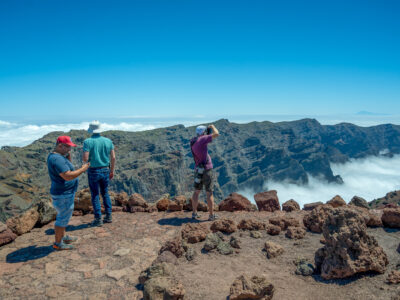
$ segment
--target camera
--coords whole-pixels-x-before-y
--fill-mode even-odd
[[[213,133],[213,131],[211,127],[212,126],[208,126],[206,130],[206,135],[209,135]]]

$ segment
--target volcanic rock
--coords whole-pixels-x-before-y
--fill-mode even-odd
[[[123,191],[122,192],[115,194],[114,198],[115,202],[119,204],[121,206],[127,206],[128,204],[129,198],[127,193]]]
[[[233,249],[230,244],[230,243],[225,242],[221,241],[218,245],[217,248],[218,252],[223,255],[229,255],[233,253]]]
[[[343,206],[346,206],[346,202],[338,195],[336,195],[336,196],[332,198],[332,199],[327,202],[328,205],[330,205],[335,208]]]
[[[383,210],[382,221],[382,222],[385,227],[400,228],[400,207],[398,208],[386,208]]]
[[[183,205],[177,203],[173,201],[171,201],[168,206],[168,209],[166,210],[171,211],[182,211],[183,209]]]
[[[233,220],[224,218],[225,219],[220,219],[213,222],[210,228],[212,230],[210,231],[216,232],[218,231],[226,233],[232,233],[236,231],[237,231],[237,226],[235,222]]]
[[[268,258],[270,259],[280,255],[284,252],[284,250],[282,246],[276,243],[270,241],[266,241],[264,247],[265,250]]]
[[[17,235],[14,233],[9,229],[7,227],[5,224],[0,222],[0,247],[13,241],[16,239]]]
[[[318,206],[323,205],[323,202],[312,202],[314,203],[309,203],[304,205],[303,208],[303,210],[307,211],[311,211]]]
[[[369,209],[369,207],[368,203],[364,198],[356,196],[354,196],[349,203],[349,205],[351,205],[364,208]]]
[[[236,211],[251,211],[252,209],[251,202],[245,197],[237,193],[231,193],[228,197],[219,204],[219,211],[227,211],[231,212]]]
[[[74,205],[74,210],[80,210],[84,212],[84,213],[88,213],[91,209],[92,205],[91,198],[91,193],[89,188],[86,188],[79,191],[75,194]]]
[[[197,243],[206,239],[207,234],[210,233],[210,230],[206,224],[200,223],[188,223],[183,226],[183,227],[181,231],[182,237],[185,241],[186,239],[188,243]]]
[[[250,231],[250,237],[257,239],[261,238],[262,236],[261,232],[257,231]]]
[[[139,283],[143,285],[147,280],[158,277],[167,277],[172,275],[172,265],[165,262],[157,262],[159,263],[154,263],[149,267],[140,273],[139,278]]]
[[[276,190],[270,190],[272,191],[267,191],[255,194],[254,197],[255,200],[259,211],[266,211],[273,212],[277,210],[280,210],[280,206],[279,201]]]
[[[156,277],[146,281],[144,285],[143,296],[143,300],[184,300],[185,291],[183,286],[177,279],[170,277]]]
[[[231,236],[230,240],[230,244],[233,248],[240,249],[241,247],[241,243],[239,239],[233,236]]]
[[[185,196],[183,195],[177,195],[179,196],[175,196],[173,199],[173,203],[174,202],[177,204],[182,206],[183,207],[187,202],[187,200]]]
[[[148,204],[140,194],[136,193],[135,193],[131,195],[128,200],[128,205],[129,207],[133,207],[138,206],[138,207],[147,208],[148,206]]]
[[[194,260],[197,255],[197,254],[196,250],[192,247],[189,247],[186,252],[185,255],[186,259],[189,261],[190,261]]]
[[[241,300],[248,299],[267,300],[272,299],[274,292],[274,286],[270,283],[267,280],[264,276],[254,276],[250,278],[246,275],[241,275],[235,280],[230,288],[229,300]]]
[[[131,206],[133,207],[128,207],[129,211],[129,212],[134,213],[142,212],[146,212],[146,208],[139,206]]]
[[[305,259],[299,259],[295,261],[296,268],[295,273],[297,275],[307,276],[311,276],[314,272],[314,266]]]
[[[301,239],[305,237],[306,232],[303,228],[299,227],[288,226],[285,236],[292,239]]]
[[[305,227],[312,232],[318,233],[322,233],[322,227],[328,215],[332,211],[332,207],[329,205],[320,205],[315,208],[309,214],[304,216],[303,221]]]
[[[184,251],[182,247],[182,240],[180,236],[176,236],[175,238],[164,243],[164,244],[159,251],[159,255],[160,254],[165,251],[169,251],[173,253],[175,256],[179,258],[180,257],[183,255]]]
[[[266,226],[266,224],[262,222],[252,219],[245,219],[241,220],[238,226],[239,229],[246,230],[264,230]]]
[[[399,284],[400,282],[400,271],[398,270],[394,270],[388,275],[387,282],[389,284]]]
[[[53,206],[50,200],[47,200],[43,199],[37,203],[37,210],[39,214],[38,224],[42,226],[47,224],[55,220],[56,218],[57,212]]]
[[[323,234],[326,241],[325,246],[317,250],[315,254],[315,263],[317,270],[320,270],[322,278],[326,279],[343,278],[351,276],[358,273],[372,271],[380,273],[384,273],[388,262],[387,256],[375,239],[367,234],[365,222],[363,218],[357,211],[346,208],[338,208],[330,210],[323,226]]]
[[[276,225],[271,224],[267,224],[266,229],[267,233],[270,235],[279,235],[281,231],[281,227]]]
[[[295,200],[291,199],[282,204],[282,210],[288,212],[300,210],[300,206],[299,205]]]
[[[172,201],[171,202],[168,198],[164,197],[165,198],[162,198],[156,202],[156,206],[159,212],[160,211],[167,211],[169,206]]]
[[[18,235],[21,235],[25,233],[30,231],[35,225],[37,222],[39,218],[39,214],[34,206],[26,211],[22,214],[13,218],[7,220],[6,223],[9,229],[13,232]]]
[[[149,213],[157,212],[158,210],[156,206],[157,205],[150,205],[144,210]]]
[[[274,225],[281,227],[282,230],[286,230],[289,226],[298,227],[300,226],[300,222],[296,219],[291,217],[282,216],[284,217],[273,217],[269,219],[269,222]]]
[[[206,237],[204,247],[203,245],[204,250],[209,251],[210,251],[217,248],[218,244],[222,241],[217,234],[213,233],[208,233]]]
[[[160,254],[158,256],[154,261],[153,264],[166,263],[174,265],[178,264],[177,263],[177,258],[172,252],[165,250],[167,251],[164,251]]]

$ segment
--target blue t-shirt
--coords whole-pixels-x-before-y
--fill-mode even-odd
[[[48,170],[51,181],[51,185],[50,192],[53,195],[63,195],[70,194],[76,192],[78,185],[78,178],[68,181],[64,180],[59,174],[68,171],[74,171],[74,168],[72,164],[68,159],[63,156],[59,154],[53,153],[49,153],[47,160]]]
[[[106,167],[110,165],[110,152],[115,148],[111,140],[105,137],[103,137],[99,134],[93,134],[92,137],[85,140],[83,146],[83,152],[89,152],[89,160],[91,168],[102,167]]]

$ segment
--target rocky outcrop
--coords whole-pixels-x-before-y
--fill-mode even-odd
[[[9,229],[8,229],[7,225],[4,224],[0,222],[0,247],[13,241],[16,239],[17,235],[14,233]]]
[[[273,212],[277,210],[280,210],[280,206],[279,201],[276,190],[270,190],[272,191],[267,191],[255,194],[254,197],[256,203],[259,211],[266,211]]]
[[[184,252],[184,250],[182,246],[182,240],[180,236],[176,236],[175,238],[164,243],[159,252],[159,254],[160,254],[165,251],[168,251],[174,254],[178,258],[182,256]]]
[[[305,259],[300,259],[302,258],[295,260],[294,262],[296,266],[295,274],[298,275],[307,276],[311,276],[314,272],[314,266],[309,262]]]
[[[159,299],[172,300],[184,300],[185,290],[182,284],[176,279],[172,277],[166,277],[160,276],[147,280],[144,285],[143,292],[143,300],[155,300]]]
[[[172,265],[165,262],[156,262],[158,263],[154,263],[149,267],[140,273],[139,278],[139,283],[143,285],[147,280],[158,277],[165,277],[172,276],[173,272],[172,269],[173,269]]]
[[[188,223],[183,226],[183,227],[181,231],[182,237],[185,240],[189,243],[197,243],[203,241],[206,237],[209,232],[210,234],[210,230],[206,224],[198,223]]]
[[[303,228],[299,227],[288,226],[285,236],[291,239],[301,239],[305,237],[306,232]]]
[[[237,193],[232,193],[224,200],[219,204],[219,211],[227,211],[231,212],[236,211],[250,211],[252,210],[252,206],[250,201],[245,197]]]
[[[394,270],[388,275],[387,279],[387,283],[390,284],[399,284],[400,282],[400,270]]]
[[[129,199],[128,194],[124,191],[114,195],[114,200],[118,205],[123,206],[127,206],[128,204]],[[90,191],[89,192],[90,194]]]
[[[131,195],[128,200],[128,204],[126,204],[130,207],[141,207],[145,209],[148,207],[148,204],[143,197],[143,196],[137,193],[135,193]]]
[[[299,205],[295,200],[291,199],[282,204],[282,210],[288,212],[300,210],[300,206]]]
[[[85,213],[88,213],[92,208],[91,196],[90,189],[88,188],[86,188],[79,191],[75,194],[74,206],[74,210],[80,210]]]
[[[264,249],[266,252],[267,257],[270,259],[280,255],[284,252],[284,250],[282,246],[276,243],[270,241],[266,241],[264,247]]]
[[[167,211],[169,206],[172,202],[173,201],[171,201],[166,197],[160,199],[156,202],[156,206],[158,210],[159,211]]]
[[[264,276],[254,276],[250,278],[246,275],[242,275],[235,279],[235,280],[230,288],[229,300],[257,299],[262,300],[268,300],[273,298],[274,292],[274,286],[270,283],[268,281]]]
[[[269,219],[269,223],[277,226],[281,227],[282,230],[286,230],[289,226],[298,227],[300,226],[300,222],[296,219],[292,217],[283,216],[279,216],[277,217],[273,217]]]
[[[326,279],[343,278],[359,273],[371,271],[381,273],[385,272],[388,261],[386,254],[374,238],[368,235],[366,231],[366,225],[363,218],[357,211],[344,208],[337,208],[329,211],[323,228],[323,232],[326,244],[315,253],[315,261],[316,267],[321,273],[322,278]]]
[[[369,206],[367,201],[363,198],[358,196],[354,196],[349,203],[349,205],[355,206],[367,209],[369,209]]]
[[[237,231],[237,226],[235,222],[233,220],[224,218],[225,219],[220,219],[213,222],[210,228],[211,230],[211,231],[215,232],[219,231],[225,233],[232,233],[236,231]]]
[[[276,225],[271,224],[267,224],[266,229],[267,233],[270,235],[279,235],[281,231],[281,227]]]
[[[309,203],[304,205],[303,208],[303,210],[307,211],[311,211],[318,206],[323,205],[323,203],[321,202],[312,202],[314,203]]]
[[[385,227],[400,228],[400,208],[385,208],[384,211],[383,209],[382,222]]]
[[[266,224],[262,222],[252,219],[244,219],[240,221],[238,225],[238,228],[242,230],[264,230],[266,226]]]
[[[303,221],[305,227],[312,232],[318,233],[322,233],[322,227],[328,215],[332,211],[332,207],[329,205],[319,205],[313,209],[309,214],[304,216]]]
[[[38,225],[42,226],[47,224],[55,220],[56,218],[57,212],[53,206],[50,200],[48,200],[42,199],[37,205],[37,210],[39,214],[38,223]]]
[[[347,205],[346,204],[346,202],[338,195],[337,195],[334,197],[326,203],[326,204],[330,205],[335,208],[343,206]]]
[[[11,231],[18,235],[21,235],[30,231],[35,225],[38,222],[39,218],[39,214],[35,206],[26,211],[22,214],[18,216],[7,220],[6,224]]]

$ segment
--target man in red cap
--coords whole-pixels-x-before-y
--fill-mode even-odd
[[[69,136],[59,136],[54,151],[48,155],[47,162],[49,175],[51,180],[51,184],[50,193],[53,201],[53,205],[57,212],[55,227],[55,242],[52,247],[57,250],[70,250],[74,248],[70,243],[76,241],[76,237],[64,236],[65,230],[72,215],[74,207],[74,199],[78,184],[78,177],[89,168],[89,163],[82,165],[80,169],[75,170],[71,162],[71,157],[70,152],[72,147],[76,147]]]

